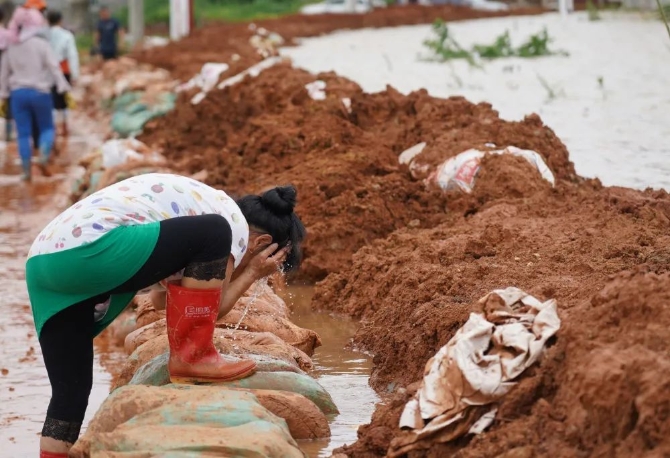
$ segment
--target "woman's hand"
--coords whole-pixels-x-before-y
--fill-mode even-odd
[[[282,264],[290,251],[290,245],[287,246],[275,253],[278,247],[278,243],[273,243],[255,255],[250,261],[246,270],[257,280],[268,276],[280,270]]]

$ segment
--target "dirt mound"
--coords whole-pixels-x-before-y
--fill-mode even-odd
[[[613,276],[602,290],[588,299],[577,302],[563,301],[563,325],[555,345],[547,351],[541,365],[530,373],[502,402],[496,421],[490,430],[478,437],[466,439],[454,444],[436,446],[423,456],[431,457],[448,456],[460,457],[529,456],[662,456],[670,453],[669,424],[665,419],[665,413],[670,407],[670,398],[667,394],[670,378],[669,338],[670,312],[666,305],[670,299],[670,274],[657,274],[644,267]],[[361,439],[356,445],[341,451],[352,457],[382,456],[397,431],[398,418],[405,402],[416,388],[416,384],[398,394],[374,415],[372,423],[359,430]]]
[[[511,12],[488,12],[476,10],[465,7],[448,5],[432,6],[407,5],[399,7],[379,8],[368,14],[331,14],[303,16],[295,15],[274,19],[258,21],[257,25],[279,34],[290,43],[296,38],[317,36],[338,30],[385,27],[431,23],[437,19],[452,21],[491,17],[541,14],[544,10],[537,8],[516,9]],[[210,62],[224,62],[232,65],[226,75],[232,75],[247,68],[261,58],[248,42],[253,33],[248,24],[239,23],[235,24],[215,23],[195,31],[191,36],[165,46],[139,52],[132,55],[139,60],[169,70],[175,77],[187,79],[199,72],[203,64]],[[232,59],[236,53],[239,58]]]
[[[574,179],[574,168],[562,143],[535,115],[517,123],[501,120],[489,104],[473,104],[462,98],[436,99],[421,91],[405,96],[390,88],[379,94],[364,94],[356,84],[332,74],[313,75],[285,64],[281,64],[237,85],[213,92],[198,106],[180,100],[175,111],[147,128],[141,141],[160,148],[177,169],[192,173],[204,169],[208,171],[207,183],[235,194],[258,191],[277,184],[292,183],[298,187],[300,201],[297,210],[309,230],[301,278],[318,280],[349,265],[353,252],[401,228],[429,228],[448,220],[445,210],[471,214],[488,201],[504,197],[526,196],[546,188],[545,182],[527,178],[538,174],[514,158],[487,158],[480,177],[481,184],[473,195],[446,196],[436,189],[428,189],[398,163],[398,154],[421,140],[430,144],[421,157],[434,162],[441,153],[442,160],[473,147],[489,142],[537,150],[545,159],[559,179]],[[326,82],[326,101],[314,101],[308,95],[304,85],[319,78]],[[342,101],[350,98],[350,110]],[[493,175],[486,170],[502,169]]]
[[[588,298],[603,286],[608,276],[641,264],[648,264],[658,271],[666,268],[662,261],[667,253],[670,198],[664,193],[653,199],[650,193],[630,193],[626,190],[600,188],[596,182],[580,185],[563,184],[557,189],[541,189],[529,197],[499,199],[483,206],[478,213],[470,217],[451,215],[451,220],[433,229],[399,231],[362,249],[354,255],[352,269],[330,276],[318,286],[314,300],[316,307],[365,319],[355,338],[355,344],[375,354],[375,366],[371,382],[377,389],[385,389],[391,381],[405,385],[418,379],[428,358],[446,343],[467,318],[472,303],[492,289],[515,285],[541,299],[556,298],[561,308],[567,309]],[[495,174],[505,175],[503,166]]]

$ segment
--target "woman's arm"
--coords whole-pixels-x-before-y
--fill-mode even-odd
[[[234,306],[243,294],[252,286],[254,282],[277,272],[279,267],[286,257],[290,249],[290,246],[280,250],[273,256],[278,247],[278,244],[272,244],[254,256],[245,269],[230,282],[227,288],[224,288],[219,310],[218,319],[220,319],[228,313]],[[232,256],[229,262],[230,266],[232,262]]]

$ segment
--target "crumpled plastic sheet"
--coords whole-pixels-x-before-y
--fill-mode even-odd
[[[555,299],[542,302],[515,287],[510,287],[503,290],[494,290],[479,301],[484,306],[484,314],[472,313],[469,319],[447,344],[440,349],[427,363],[422,383],[414,398],[407,403],[401,416],[399,427],[407,431],[392,441],[388,457],[400,456],[410,451],[428,448],[431,444],[448,442],[468,433],[479,434],[494,422],[497,407],[497,403],[517,383],[516,379],[540,357],[547,342],[561,327]]]
[[[444,190],[458,189],[469,194],[473,190],[480,167],[481,161],[486,155],[492,155],[511,154],[525,159],[540,173],[541,177],[554,186],[555,182],[555,177],[540,154],[534,151],[522,149],[511,145],[501,149],[494,149],[497,145],[489,143],[485,145],[489,150],[470,149],[446,160],[436,167],[421,162],[420,155],[427,146],[427,142],[421,142],[402,152],[399,156],[399,163],[409,166],[410,172],[415,179],[424,179],[427,184],[436,184]]]
[[[487,151],[482,151],[475,149],[471,149],[449,159],[437,168],[435,174],[428,177],[428,181],[433,181],[444,190],[456,189],[457,188],[467,193],[471,192],[475,184],[475,179],[480,167],[481,159],[488,154],[511,154],[526,159],[531,165],[537,169],[541,176],[553,186],[555,185],[555,179],[551,171],[540,154],[534,151],[521,149],[514,146],[509,146],[503,149]]]

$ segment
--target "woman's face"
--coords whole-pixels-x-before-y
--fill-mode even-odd
[[[273,243],[271,235],[256,229],[250,229],[249,236],[248,247],[238,268],[238,269],[243,270],[249,262],[253,256],[264,249],[268,246]]]

